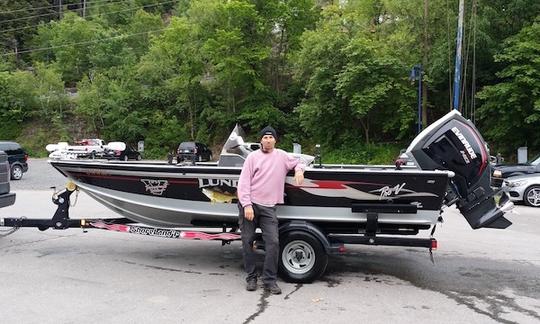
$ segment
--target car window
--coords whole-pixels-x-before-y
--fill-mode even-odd
[[[529,162],[530,164],[535,166],[540,164],[540,155],[538,155]]]
[[[191,142],[183,142],[179,145],[179,149],[191,149],[195,147],[195,143]]]
[[[0,150],[4,151],[6,154],[11,155],[20,154],[24,154],[24,153],[21,147],[18,143],[12,142],[3,142],[5,143],[0,143]]]

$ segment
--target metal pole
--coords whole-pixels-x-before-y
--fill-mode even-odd
[[[458,29],[457,33],[455,63],[454,80],[454,84],[453,86],[454,92],[453,109],[460,110],[461,71],[462,51],[463,22],[464,17],[464,0],[460,0],[459,3]]]
[[[418,88],[418,127],[417,134],[419,134],[422,130],[422,67],[420,64],[418,67],[418,83],[419,81]]]
[[[422,101],[423,89],[422,84],[423,86],[422,73],[423,75],[422,68],[422,64],[417,64],[412,67],[411,73],[408,80],[414,81],[418,81],[418,96],[417,119],[417,134],[419,134],[423,127],[423,108]]]

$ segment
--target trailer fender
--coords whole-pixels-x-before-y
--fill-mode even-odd
[[[324,248],[326,253],[330,254],[334,252],[331,244],[326,235],[321,229],[312,223],[306,221],[294,220],[293,221],[287,222],[279,226],[279,233],[280,237],[287,234],[288,232],[295,231],[303,231],[309,233],[313,235],[320,241]]]

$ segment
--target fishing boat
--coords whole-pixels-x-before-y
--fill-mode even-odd
[[[323,229],[357,232],[366,227],[370,213],[377,212],[378,232],[385,234],[417,234],[419,230],[428,229],[438,222],[443,206],[455,205],[473,228],[506,228],[511,224],[503,215],[506,208],[499,207],[494,200],[495,193],[490,186],[489,154],[486,144],[473,124],[454,109],[420,133],[409,146],[406,153],[415,166],[330,165],[307,155],[298,155],[307,165],[304,184],[295,185],[292,172],[286,177],[284,204],[277,207],[279,222],[308,221]],[[166,227],[203,226],[232,226],[237,223],[238,211],[236,189],[243,162],[249,153],[258,148],[257,144],[245,143],[242,130],[238,126],[230,133],[217,162],[196,162],[184,164],[87,160],[51,160],[50,164],[73,182],[83,191],[96,200],[127,219],[149,225]],[[510,204],[503,198],[500,203]]]

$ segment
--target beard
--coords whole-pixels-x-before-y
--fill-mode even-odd
[[[270,146],[271,147],[265,147],[265,146],[261,144],[261,148],[260,150],[264,153],[266,154],[271,153],[271,152],[274,148]]]

